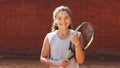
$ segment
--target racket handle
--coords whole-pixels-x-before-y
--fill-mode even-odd
[[[65,59],[69,59],[68,58],[70,54],[70,50],[68,50],[66,54]]]
[[[65,59],[69,59],[68,58],[70,54],[71,50],[68,50],[66,54]],[[65,67],[58,67],[61,68],[67,68]]]
[[[61,68],[66,68],[64,67],[58,67]]]

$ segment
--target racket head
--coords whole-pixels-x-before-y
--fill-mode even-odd
[[[88,47],[89,47],[93,40],[94,36],[94,29],[93,25],[89,22],[85,22],[81,23],[76,29],[75,32],[81,32],[80,40],[82,43],[84,52]]]
[[[81,35],[79,37],[81,43],[83,47],[83,49],[84,51],[88,49],[88,48],[92,42],[94,37],[94,30],[93,25],[89,22],[85,22],[81,23],[75,30],[75,34],[77,32],[81,32]],[[73,57],[75,56],[75,50],[74,43],[73,45],[71,41],[70,44],[70,46],[68,51],[66,55],[66,59],[70,59],[69,60]]]

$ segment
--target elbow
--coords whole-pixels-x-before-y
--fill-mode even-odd
[[[81,60],[77,63],[82,64],[84,63],[84,59],[82,60]]]
[[[43,64],[44,63],[42,59],[42,57],[40,57],[40,63]]]
[[[84,60],[82,60],[78,63],[81,64],[85,63],[84,62]]]
[[[85,60],[85,57],[82,57],[82,58],[78,60],[79,65],[80,64],[83,64]]]
[[[40,63],[42,63],[42,58],[40,56]]]
[[[46,64],[48,62],[47,59],[48,58],[40,57],[40,63],[42,64]]]

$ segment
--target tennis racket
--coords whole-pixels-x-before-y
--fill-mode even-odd
[[[81,32],[81,36],[79,37],[81,42],[82,42],[83,46],[83,50],[86,51],[89,47],[93,40],[94,36],[94,29],[93,25],[89,22],[84,22],[80,24],[75,30],[75,32]],[[73,44],[70,42],[69,50],[68,50],[66,55],[65,58],[70,60],[74,55],[75,57],[75,49],[74,44]]]

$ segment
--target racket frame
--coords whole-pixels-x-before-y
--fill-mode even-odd
[[[94,38],[94,27],[93,29],[92,27],[93,31],[91,38],[88,43],[83,49],[84,51],[89,47],[92,42]],[[89,22],[84,22],[78,26],[75,30],[75,34],[83,25],[88,23],[93,27],[91,23]]]

